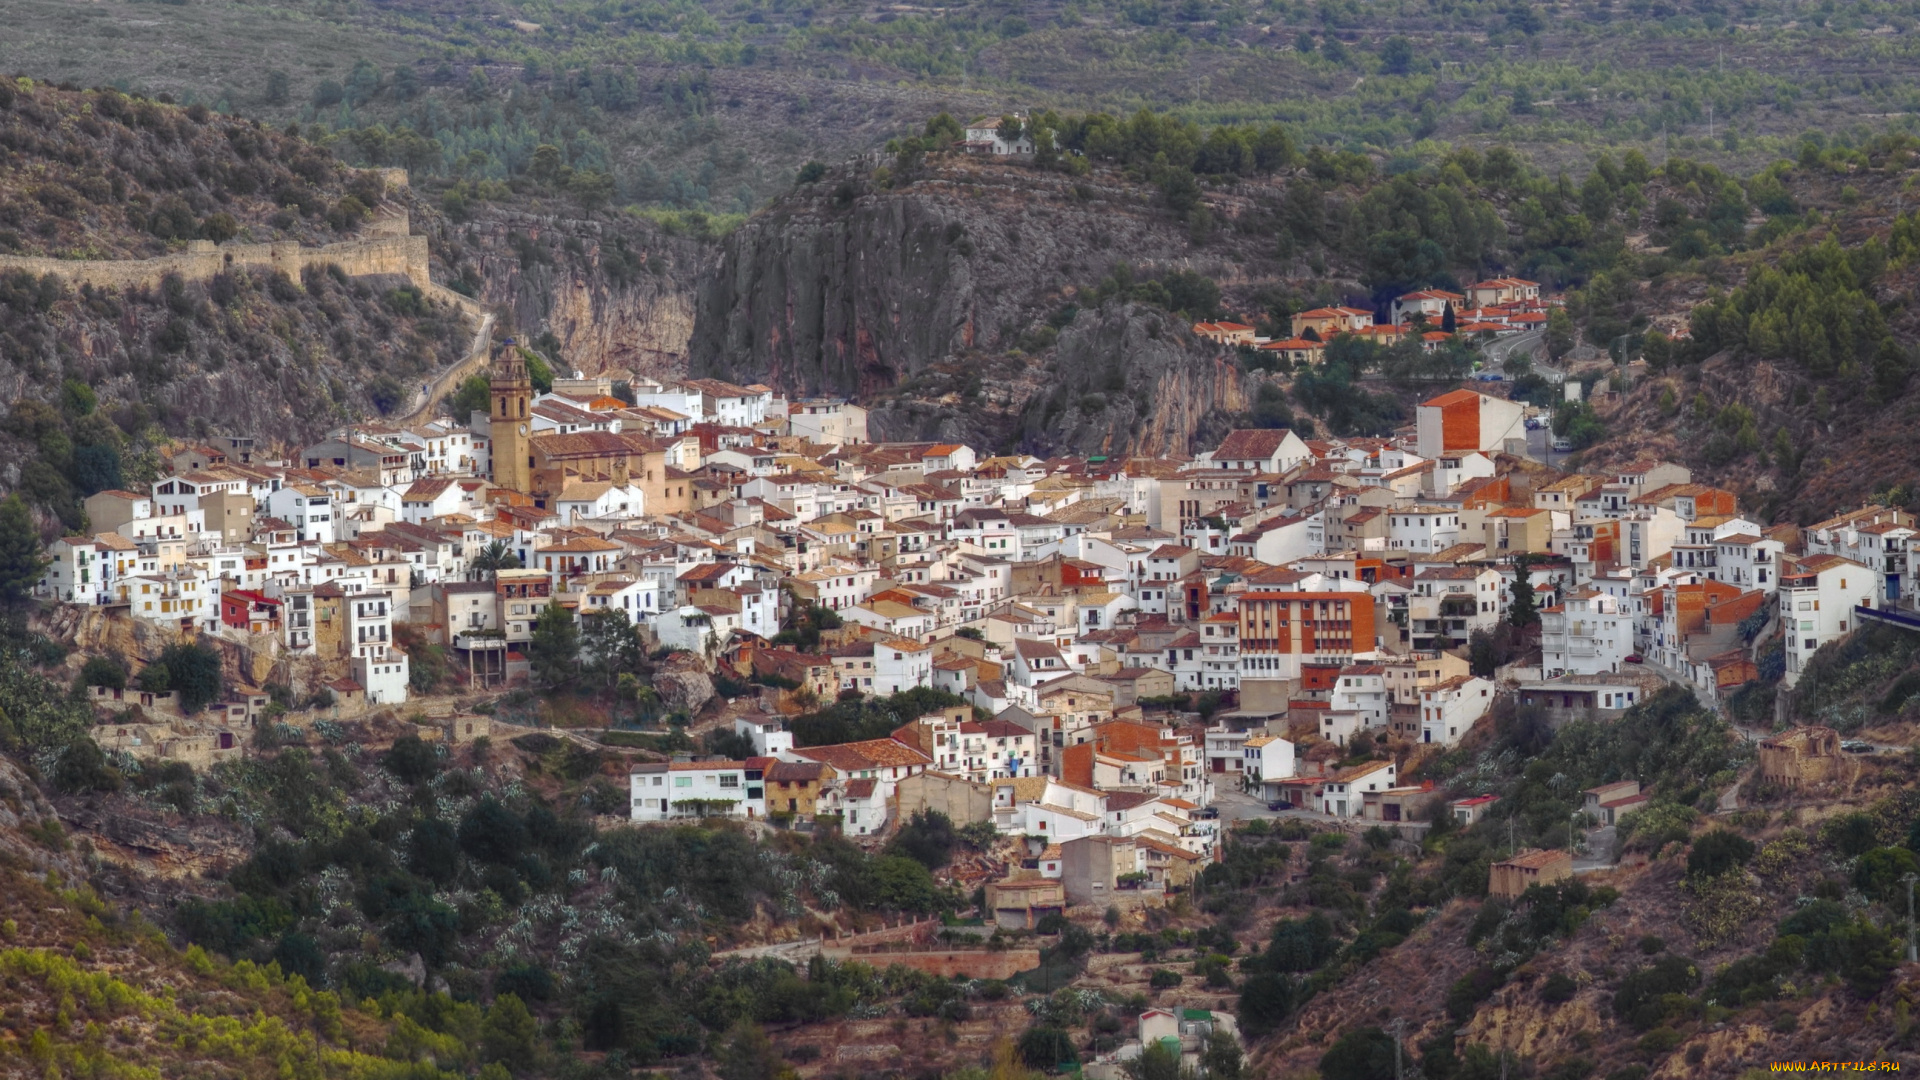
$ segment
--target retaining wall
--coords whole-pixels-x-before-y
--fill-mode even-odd
[[[166,276],[175,273],[188,280],[203,280],[236,268],[261,268],[283,273],[297,283],[307,268],[334,265],[350,276],[404,275],[421,289],[436,289],[429,277],[428,239],[424,236],[406,235],[407,219],[403,213],[383,220],[379,232],[399,231],[400,235],[379,235],[306,249],[296,242],[215,244],[204,240],[189,241],[187,250],[144,260],[73,260],[31,256],[0,256],[0,271],[24,270],[36,276],[54,275],[76,286],[82,284],[119,290],[157,287]]]
[[[828,958],[839,961],[853,960],[881,970],[896,964],[944,977],[960,976],[979,979],[1007,979],[1020,972],[1032,970],[1040,966],[1040,954],[1037,948],[1008,949],[997,951],[983,949],[856,953],[851,950],[826,946],[821,953]]]

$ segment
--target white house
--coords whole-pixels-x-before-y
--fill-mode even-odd
[[[888,639],[875,642],[873,648],[874,675],[871,693],[883,696],[918,687],[931,686],[933,676],[933,648],[925,643],[903,639]]]
[[[1387,683],[1385,666],[1375,663],[1362,663],[1349,666],[1341,670],[1330,698],[1333,711],[1357,713],[1360,726],[1367,729],[1384,729],[1387,725],[1391,701],[1391,695]]]
[[[1301,438],[1290,429],[1237,429],[1230,432],[1213,454],[1212,463],[1215,468],[1274,474],[1283,473],[1312,460],[1312,452]]]
[[[1869,506],[1814,525],[1806,531],[1807,552],[1811,555],[1834,555],[1854,561],[1872,570],[1879,581],[1878,604],[1889,607],[1912,599],[1910,561],[1916,549],[1916,522],[1913,515],[1897,508]]]
[[[579,614],[584,615],[601,612],[620,611],[625,613],[630,621],[637,623],[660,611],[658,584],[653,578],[641,577],[636,579],[615,578],[595,582],[581,594]]]
[[[459,512],[466,500],[465,493],[459,484],[450,478],[434,477],[417,480],[401,495],[401,519],[411,524],[422,524],[432,519]]]
[[[1425,553],[1441,552],[1459,543],[1462,534],[1461,515],[1458,509],[1433,506],[1418,506],[1389,512],[1388,545],[1389,549]]]
[[[1338,772],[1321,786],[1321,811],[1334,817],[1357,818],[1363,814],[1364,793],[1383,791],[1396,786],[1397,765],[1391,761],[1374,761]]]
[[[355,657],[383,657],[390,649],[392,642],[393,607],[391,593],[384,591],[371,592],[357,592],[345,599],[344,605],[349,615],[346,630]]]
[[[408,654],[397,649],[387,649],[378,653],[356,654],[351,660],[352,679],[364,689],[367,704],[389,705],[404,704],[409,698],[410,660]]]
[[[1438,289],[1427,289],[1404,294],[1394,300],[1392,307],[1392,320],[1395,325],[1401,325],[1411,320],[1416,314],[1421,316],[1428,322],[1438,326],[1444,319],[1446,309],[1451,305],[1457,312],[1464,307],[1465,295]]]
[[[92,537],[78,536],[60,538],[47,546],[49,562],[37,590],[39,595],[59,601],[91,606],[111,602],[114,585],[123,574],[137,571],[139,561],[137,547],[133,542],[115,533],[104,533]]]
[[[964,127],[963,149],[968,153],[998,156],[1032,154],[1034,147],[1026,115],[1014,112],[1011,117],[1019,126],[1018,137],[1011,139],[1005,138],[1000,131],[1004,118],[990,116],[977,119]]]
[[[769,716],[740,716],[734,720],[734,732],[747,736],[752,741],[756,756],[781,756],[794,748],[794,736],[787,728],[783,718]]]
[[[1854,607],[1872,607],[1881,581],[1873,568],[1831,554],[1809,556],[1785,562],[1779,590],[1780,613],[1786,631],[1785,682],[1790,687],[1796,684],[1806,662],[1821,645],[1858,629]]]
[[[764,788],[757,780],[750,782],[747,764],[736,761],[647,763],[638,766],[630,774],[631,819],[639,823],[706,817],[764,817]]]
[[[867,835],[881,832],[885,829],[888,818],[888,805],[881,782],[873,778],[854,778],[838,783],[839,800],[837,804],[843,816],[843,831],[852,835]]]
[[[299,483],[284,486],[270,495],[268,501],[268,514],[292,524],[299,540],[331,544],[336,538],[333,497],[330,491],[314,485]]]
[[[607,481],[568,483],[553,501],[552,508],[564,524],[581,519],[624,519],[642,517],[645,511],[645,492],[635,484],[617,485]]]
[[[1241,776],[1246,789],[1264,798],[1278,798],[1278,791],[1268,791],[1268,785],[1294,777],[1296,770],[1295,745],[1287,739],[1269,735],[1250,735],[1243,741]]]
[[[1487,712],[1493,703],[1494,685],[1490,680],[1474,676],[1458,676],[1420,690],[1421,742],[1453,745]]]
[[[842,609],[841,616],[844,620],[903,638],[921,638],[933,632],[936,620],[934,615],[910,605],[890,600],[876,600]]]
[[[215,634],[219,632],[220,620],[219,582],[192,568],[177,568],[172,570],[125,576],[119,579],[115,591],[116,602],[128,605],[131,617],[170,629],[186,630]]]
[[[1583,588],[1568,594],[1563,603],[1541,609],[1543,677],[1550,679],[1563,674],[1617,673],[1634,646],[1634,620],[1630,607],[1613,595],[1590,588]]]

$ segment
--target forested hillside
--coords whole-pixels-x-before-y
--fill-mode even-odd
[[[1520,145],[1552,165],[1585,169],[1596,147],[1636,147],[1758,168],[1810,130],[1855,141],[1913,111],[1913,15],[1897,3],[1831,7],[1778,0],[1732,8],[1724,4],[1262,3],[1233,0],[1053,0],[1013,7],[987,0],[927,8],[861,2],[720,4],[686,0],[637,7],[505,0],[453,10],[422,0],[383,4],[96,4],[76,19],[56,0],[18,4],[0,67],[92,85],[107,84],[323,130],[341,156],[462,180],[548,180],[567,168],[581,198],[726,214],[746,212],[783,189],[795,168],[812,157],[832,162],[880,143],[900,125],[945,109],[964,116],[1026,108],[1096,111],[1172,110],[1199,122],[1278,120],[1296,126],[1303,140],[1430,163],[1452,143]]]

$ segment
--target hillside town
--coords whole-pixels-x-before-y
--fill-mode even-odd
[[[1156,458],[989,456],[962,444],[869,442],[865,409],[845,399],[785,399],[764,385],[573,376],[537,393],[522,354],[509,345],[493,363],[488,410],[459,421],[351,425],[286,460],[266,460],[253,437],[229,435],[175,448],[147,491],[103,490],[84,503],[92,531],[51,544],[42,597],[164,633],[218,641],[337,718],[408,704],[412,679],[402,635],[446,649],[457,679],[476,692],[525,686],[536,623],[548,608],[635,625],[665,667],[790,689],[785,702],[819,703],[937,689],[964,703],[915,718],[882,739],[800,746],[786,716],[747,696],[721,718],[754,752],[723,761],[682,753],[630,773],[633,822],[721,816],[784,822],[833,818],[850,837],[876,837],[921,809],[1025,839],[1028,859],[988,897],[997,924],[1025,929],[1066,904],[1106,905],[1124,889],[1180,889],[1218,850],[1222,805],[1416,829],[1440,812],[1471,824],[1485,799],[1439,807],[1433,786],[1400,784],[1413,759],[1457,745],[1505,699],[1557,719],[1616,716],[1670,680],[1717,704],[1761,677],[1792,687],[1812,652],[1871,618],[1911,618],[1916,522],[1905,512],[1871,505],[1803,530],[1743,518],[1733,492],[1694,483],[1685,467],[1648,459],[1598,473],[1558,471],[1528,456],[1533,407],[1468,388],[1420,402],[1414,423],[1386,438],[1304,438],[1288,429],[1235,429],[1207,452]],[[103,740],[131,753],[236,755],[268,699],[262,687],[233,684],[227,701],[189,719],[160,691],[95,689],[100,708],[124,730],[130,704],[168,733]],[[1642,803],[1636,787],[1591,796],[1596,824]],[[773,641],[803,611],[821,628],[816,647]],[[1353,313],[1330,309],[1296,317],[1339,334]],[[1785,652],[1754,652],[1777,633]]]

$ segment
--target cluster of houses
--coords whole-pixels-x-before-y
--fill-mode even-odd
[[[495,363],[488,407],[462,422],[353,425],[279,460],[238,435],[175,449],[147,491],[104,491],[85,500],[91,531],[54,543],[41,595],[283,658],[292,678],[364,706],[406,701],[410,666],[395,624],[447,649],[472,686],[506,686],[524,678],[535,620],[553,603],[585,616],[617,613],[686,662],[791,687],[814,700],[936,687],[969,707],[918,718],[882,740],[798,748],[777,715],[740,720],[757,753],[744,761],[667,761],[632,774],[632,817],[643,822],[706,815],[835,817],[850,834],[873,834],[921,806],[1029,839],[1031,882],[1095,865],[1081,898],[1137,882],[1177,884],[1217,847],[1209,805],[1227,789],[1344,818],[1411,822],[1435,793],[1399,783],[1397,763],[1413,745],[1453,746],[1509,691],[1559,718],[1617,715],[1672,677],[1714,702],[1758,676],[1755,643],[1783,636],[1789,685],[1819,645],[1851,632],[1862,610],[1911,604],[1915,521],[1902,511],[1871,506],[1800,531],[1744,518],[1732,493],[1693,482],[1685,467],[1646,460],[1602,473],[1562,473],[1527,457],[1526,406],[1463,388],[1419,404],[1413,424],[1388,438],[1304,439],[1290,430],[1237,429],[1204,453],[1155,457],[984,456],[958,443],[870,443],[864,409],[844,399],[786,399],[763,385],[572,377],[537,393],[516,351]],[[1518,593],[1529,593],[1542,618],[1541,663],[1501,684],[1468,670],[1469,641],[1506,620]],[[1531,315],[1538,287],[1505,279],[1401,299],[1405,325],[1455,302]],[[801,605],[820,612],[818,647],[773,641]],[[1295,317],[1299,325],[1358,332],[1372,316],[1334,308]],[[1176,694],[1214,694],[1210,723],[1168,708]]]
[[[1327,342],[1343,334],[1389,346],[1415,334],[1424,350],[1433,351],[1459,335],[1487,337],[1544,329],[1557,299],[1542,297],[1538,282],[1505,277],[1472,283],[1458,293],[1440,289],[1425,289],[1403,295],[1392,301],[1390,322],[1378,323],[1372,310],[1340,306],[1317,308],[1293,314],[1290,321],[1291,336],[1280,340],[1258,335],[1254,326],[1228,321],[1194,323],[1195,335],[1222,344],[1275,353],[1281,359],[1297,365],[1321,362]],[[1450,330],[1445,327],[1450,315],[1454,324]]]

